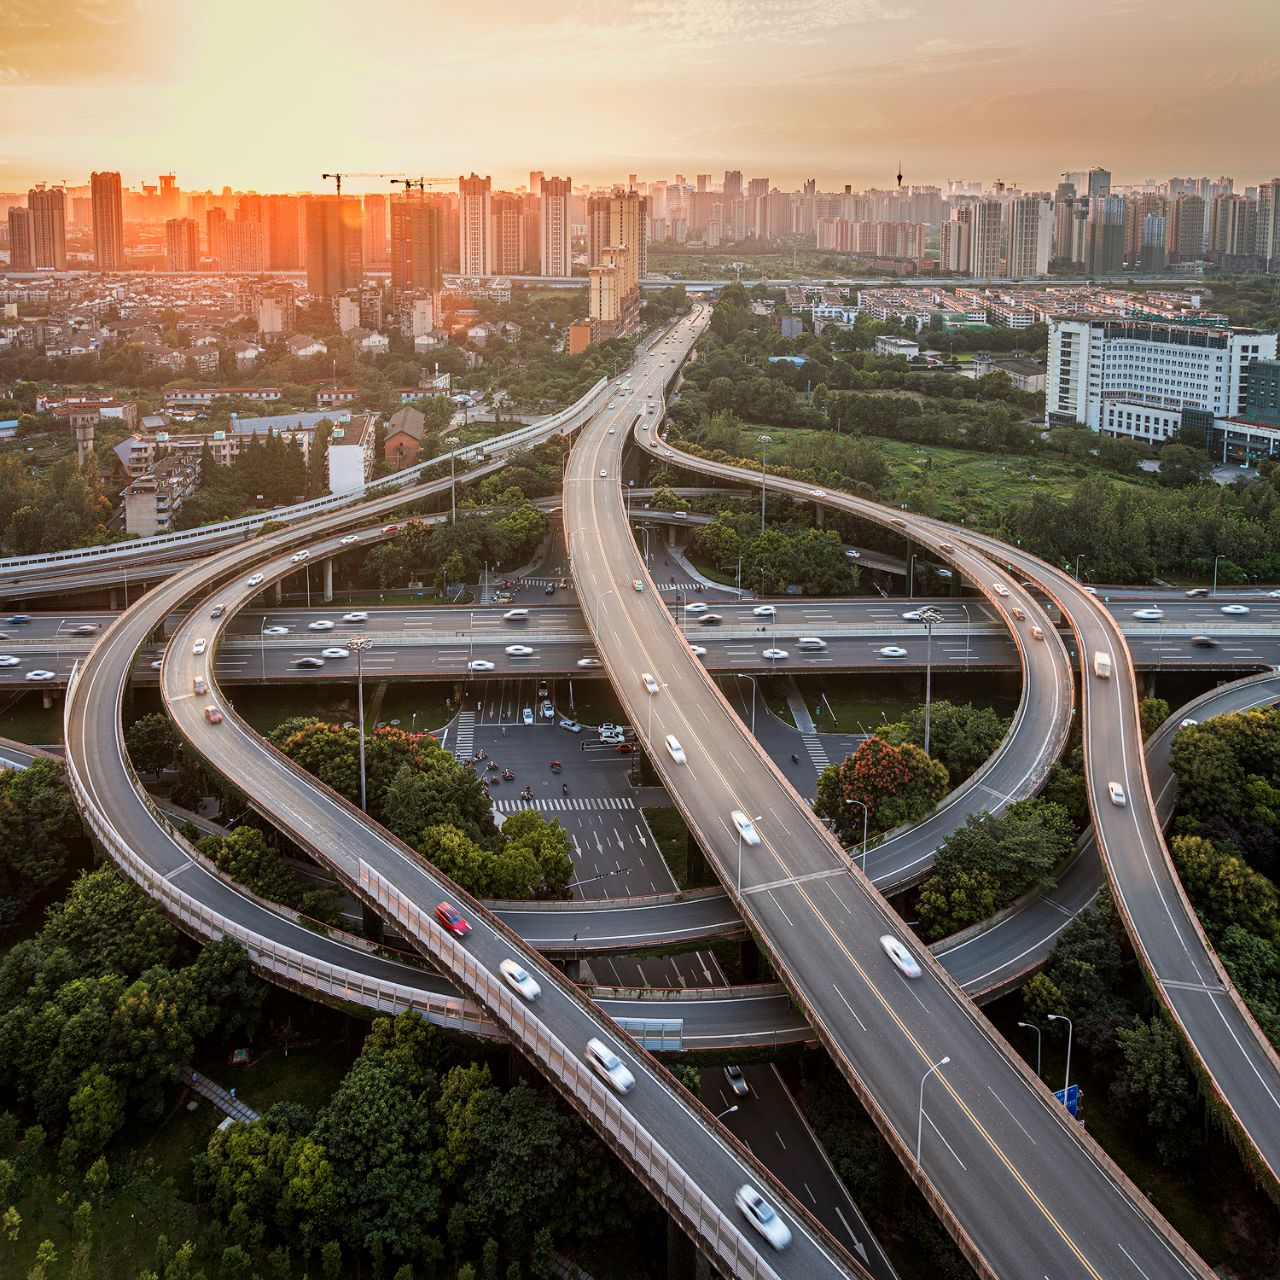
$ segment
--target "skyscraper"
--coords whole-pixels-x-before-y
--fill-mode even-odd
[[[116,172],[94,172],[90,179],[95,257],[95,264],[100,271],[123,271],[125,264],[124,250],[122,190],[120,174]]]
[[[514,193],[498,192],[490,196],[491,225],[490,229],[491,261],[490,269],[494,274],[503,275],[523,274],[526,268],[522,197]]]
[[[1053,258],[1071,260],[1072,226],[1077,187],[1071,181],[1065,181],[1057,185],[1054,200],[1054,210],[1055,222],[1053,242]]]
[[[1091,198],[1109,197],[1111,189],[1111,172],[1100,167],[1094,167],[1089,170],[1087,176],[1087,194]]]
[[[388,261],[389,225],[388,198],[385,194],[371,193],[363,196],[363,254],[366,265],[384,266]]]
[[[216,269],[224,268],[227,256],[227,232],[228,222],[226,211],[219,206],[206,211],[206,229],[208,253]]]
[[[459,236],[461,273],[466,276],[483,276],[494,273],[491,219],[491,180],[489,176],[481,178],[473,172],[469,177],[459,176]]]
[[[303,235],[301,198],[289,195],[273,195],[265,197],[265,249],[266,265],[273,270],[296,270],[302,266],[302,243]]]
[[[1253,240],[1255,210],[1253,204],[1242,196],[1221,192],[1210,201],[1207,246],[1207,255],[1210,260],[1218,262],[1248,254]]]
[[[1118,274],[1123,269],[1125,201],[1121,196],[1107,196],[1090,199],[1088,214],[1088,247],[1086,265],[1090,275],[1101,276]]]
[[[622,277],[621,296],[625,299],[638,292],[640,279],[647,273],[647,199],[635,192],[616,189],[613,195],[591,197],[588,201],[588,245],[590,266],[600,265],[604,260],[603,249],[625,247],[628,251],[626,262],[621,265]]]
[[[32,265],[37,269],[48,268],[59,271],[66,270],[65,205],[65,193],[60,189],[35,188],[29,191],[27,205],[30,221]]]
[[[969,206],[970,224],[970,252],[969,275],[980,278],[988,278],[1000,274],[1001,253],[1003,244],[1002,233],[1003,205],[998,199],[984,198]]]
[[[1263,269],[1270,272],[1280,271],[1280,178],[1274,178],[1259,185],[1254,246],[1253,250],[1262,260]]]
[[[1199,261],[1204,257],[1205,201],[1201,196],[1183,193],[1174,199],[1168,213],[1166,231],[1166,244],[1170,263]]]
[[[13,271],[33,271],[30,210],[14,205],[8,212],[9,244],[9,269]]]
[[[441,287],[442,255],[441,239],[442,227],[441,211],[438,204],[428,202],[421,194],[410,191],[391,200],[391,283],[394,294],[421,292],[438,293]]]
[[[571,177],[541,179],[539,218],[540,273],[545,276],[567,277],[572,275],[571,199],[572,193]]]
[[[360,197],[334,196],[309,196],[305,203],[307,291],[319,297],[332,297],[347,290],[359,288],[363,275],[361,203]]]
[[[1006,258],[1006,274],[1015,277],[1043,276],[1048,272],[1052,217],[1048,201],[1038,196],[1017,197],[1009,203],[1009,223]]]
[[[723,189],[723,194],[726,200],[733,200],[742,196],[743,190],[743,179],[741,170],[725,171]]]
[[[195,272],[199,266],[199,226],[193,218],[168,219],[165,224],[166,240],[166,269],[171,272]]]

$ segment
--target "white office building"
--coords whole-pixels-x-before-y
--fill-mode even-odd
[[[1276,358],[1277,336],[1274,332],[1130,318],[1068,317],[1051,319],[1046,382],[1046,424],[1050,426],[1079,424],[1106,435],[1128,437],[1157,445],[1172,437],[1182,424],[1184,410],[1197,410],[1219,419],[1238,416],[1245,406],[1250,361]]]
[[[334,427],[330,435],[327,453],[329,493],[341,493],[360,488],[370,479],[376,458],[375,445],[375,414],[356,415],[349,421]]]

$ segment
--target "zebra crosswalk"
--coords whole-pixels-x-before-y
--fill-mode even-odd
[[[820,736],[816,733],[802,734],[802,740],[809,756],[818,772],[824,770],[831,762]]]
[[[467,711],[459,712],[452,749],[455,758],[462,760],[469,759],[474,753],[476,718],[474,711]]]
[[[545,812],[633,810],[637,807],[631,797],[580,798],[569,797],[527,801],[503,798],[493,800],[492,808],[499,813],[512,813],[529,808]]]

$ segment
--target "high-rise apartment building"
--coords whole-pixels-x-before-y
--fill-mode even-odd
[[[983,198],[968,206],[963,212],[967,212],[970,226],[969,274],[978,278],[989,278],[1000,274],[1003,243],[1002,229],[1003,207],[1001,201],[991,198]]]
[[[124,249],[122,187],[120,174],[116,172],[93,172],[90,178],[95,264],[99,271],[123,271],[125,264]]]
[[[282,283],[269,288],[260,294],[258,304],[258,334],[263,340],[282,339],[291,335],[295,326],[295,292],[292,284]]]
[[[409,190],[403,197],[393,198],[391,202],[391,282],[393,292],[397,297],[404,293],[439,293],[442,282],[442,219],[439,204]]]
[[[1200,195],[1184,193],[1177,196],[1172,202],[1167,215],[1166,240],[1169,262],[1182,263],[1202,260],[1204,256],[1205,212],[1205,201]]]
[[[1248,391],[1248,367],[1252,361],[1275,359],[1278,335],[1258,330],[1091,316],[1052,319],[1050,325],[1046,389],[1046,425],[1080,424],[1107,435],[1133,437],[1155,445],[1172,437],[1182,427],[1184,410],[1195,410],[1221,418],[1238,416],[1245,407]]]
[[[337,196],[309,196],[305,202],[307,290],[314,295],[329,298],[360,286],[363,275],[363,258],[361,204],[359,197]]]
[[[723,187],[723,194],[726,200],[732,200],[740,198],[743,193],[743,176],[741,170],[725,171]]]
[[[1274,178],[1258,186],[1256,226],[1253,251],[1261,259],[1263,269],[1269,272],[1280,272],[1280,178]]]
[[[1072,244],[1072,225],[1077,189],[1073,182],[1065,181],[1057,185],[1054,198],[1054,230],[1052,254],[1054,259],[1070,261],[1070,251]]]
[[[1132,267],[1139,264],[1144,246],[1148,218],[1152,216],[1167,217],[1167,197],[1154,192],[1144,192],[1125,197],[1125,222],[1123,260],[1126,265]]]
[[[940,226],[940,249],[939,268],[943,271],[959,274],[967,274],[969,269],[970,253],[970,221],[967,209],[955,211],[955,216]],[[963,212],[965,216],[959,216]]]
[[[389,197],[383,194],[370,193],[363,196],[363,255],[366,266],[386,266],[389,260]]]
[[[1021,196],[1008,203],[1008,229],[1005,274],[1014,277],[1032,277],[1047,275],[1052,225],[1052,212],[1048,201],[1038,196]]]
[[[34,269],[32,253],[30,210],[19,206],[11,206],[8,212],[9,246],[9,270],[28,272]]]
[[[166,244],[166,269],[171,272],[193,272],[199,269],[199,228],[195,220],[188,218],[171,218],[165,222]]]
[[[1222,263],[1251,253],[1255,237],[1256,205],[1242,196],[1221,192],[1210,201],[1207,240],[1207,256],[1211,261]]]
[[[252,274],[265,270],[265,250],[262,223],[250,217],[239,217],[225,226],[223,270],[235,274]]]
[[[489,176],[481,178],[473,172],[469,177],[459,176],[459,205],[458,212],[460,271],[464,276],[486,276],[494,273],[494,259],[492,239],[491,180]]]
[[[1091,276],[1105,276],[1118,274],[1122,270],[1124,254],[1125,203],[1124,197],[1107,195],[1089,200],[1087,225],[1087,247],[1086,268]]]
[[[298,196],[284,195],[272,195],[264,198],[265,237],[265,255],[268,268],[272,270],[297,270],[303,266],[303,220],[302,201]]]
[[[1150,273],[1162,271],[1167,267],[1168,258],[1165,246],[1166,238],[1166,214],[1147,214],[1143,221],[1141,245],[1137,262],[1140,269],[1144,272]]]
[[[1086,176],[1087,186],[1087,195],[1091,198],[1100,198],[1109,196],[1111,191],[1111,172],[1100,167],[1094,167],[1089,170]]]
[[[607,247],[625,247],[628,251],[624,272],[622,292],[624,299],[638,293],[640,280],[647,272],[647,200],[634,191],[615,190],[613,195],[590,197],[587,210],[589,266],[603,263],[603,250]]]
[[[66,270],[65,193],[61,188],[40,188],[29,190],[27,207],[30,217],[32,265],[37,269],[45,268],[60,271]]]
[[[567,277],[572,275],[572,231],[571,222],[572,178],[544,178],[540,180],[539,227],[539,270],[543,276]]]
[[[544,177],[544,171],[534,170],[529,173],[528,191],[532,194],[538,194],[541,190]]]
[[[219,206],[208,210],[205,216],[207,249],[215,270],[224,268],[227,255],[227,228],[229,224],[225,210]]]
[[[523,200],[520,195],[507,192],[492,193],[489,202],[491,217],[490,239],[491,249],[490,272],[500,275],[522,274],[526,271]]]

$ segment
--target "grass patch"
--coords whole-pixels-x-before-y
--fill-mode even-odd
[[[694,844],[684,820],[677,809],[667,806],[642,809],[643,816],[680,890],[715,884],[714,876]]]
[[[47,709],[41,707],[41,693],[34,691],[22,696],[0,715],[0,735],[31,745],[50,745],[63,742],[63,716],[62,693],[57,694],[53,706]]]
[[[797,682],[811,712],[820,707],[814,718],[818,731],[847,733],[872,732],[878,726],[901,719],[904,713],[922,704],[924,696],[924,673],[901,673],[890,679],[878,674],[851,674],[814,677],[798,676]],[[933,699],[994,708],[1002,716],[1011,715],[1017,705],[1020,689],[1017,674],[991,674],[968,676],[959,673],[939,673],[935,670],[933,680]]]

